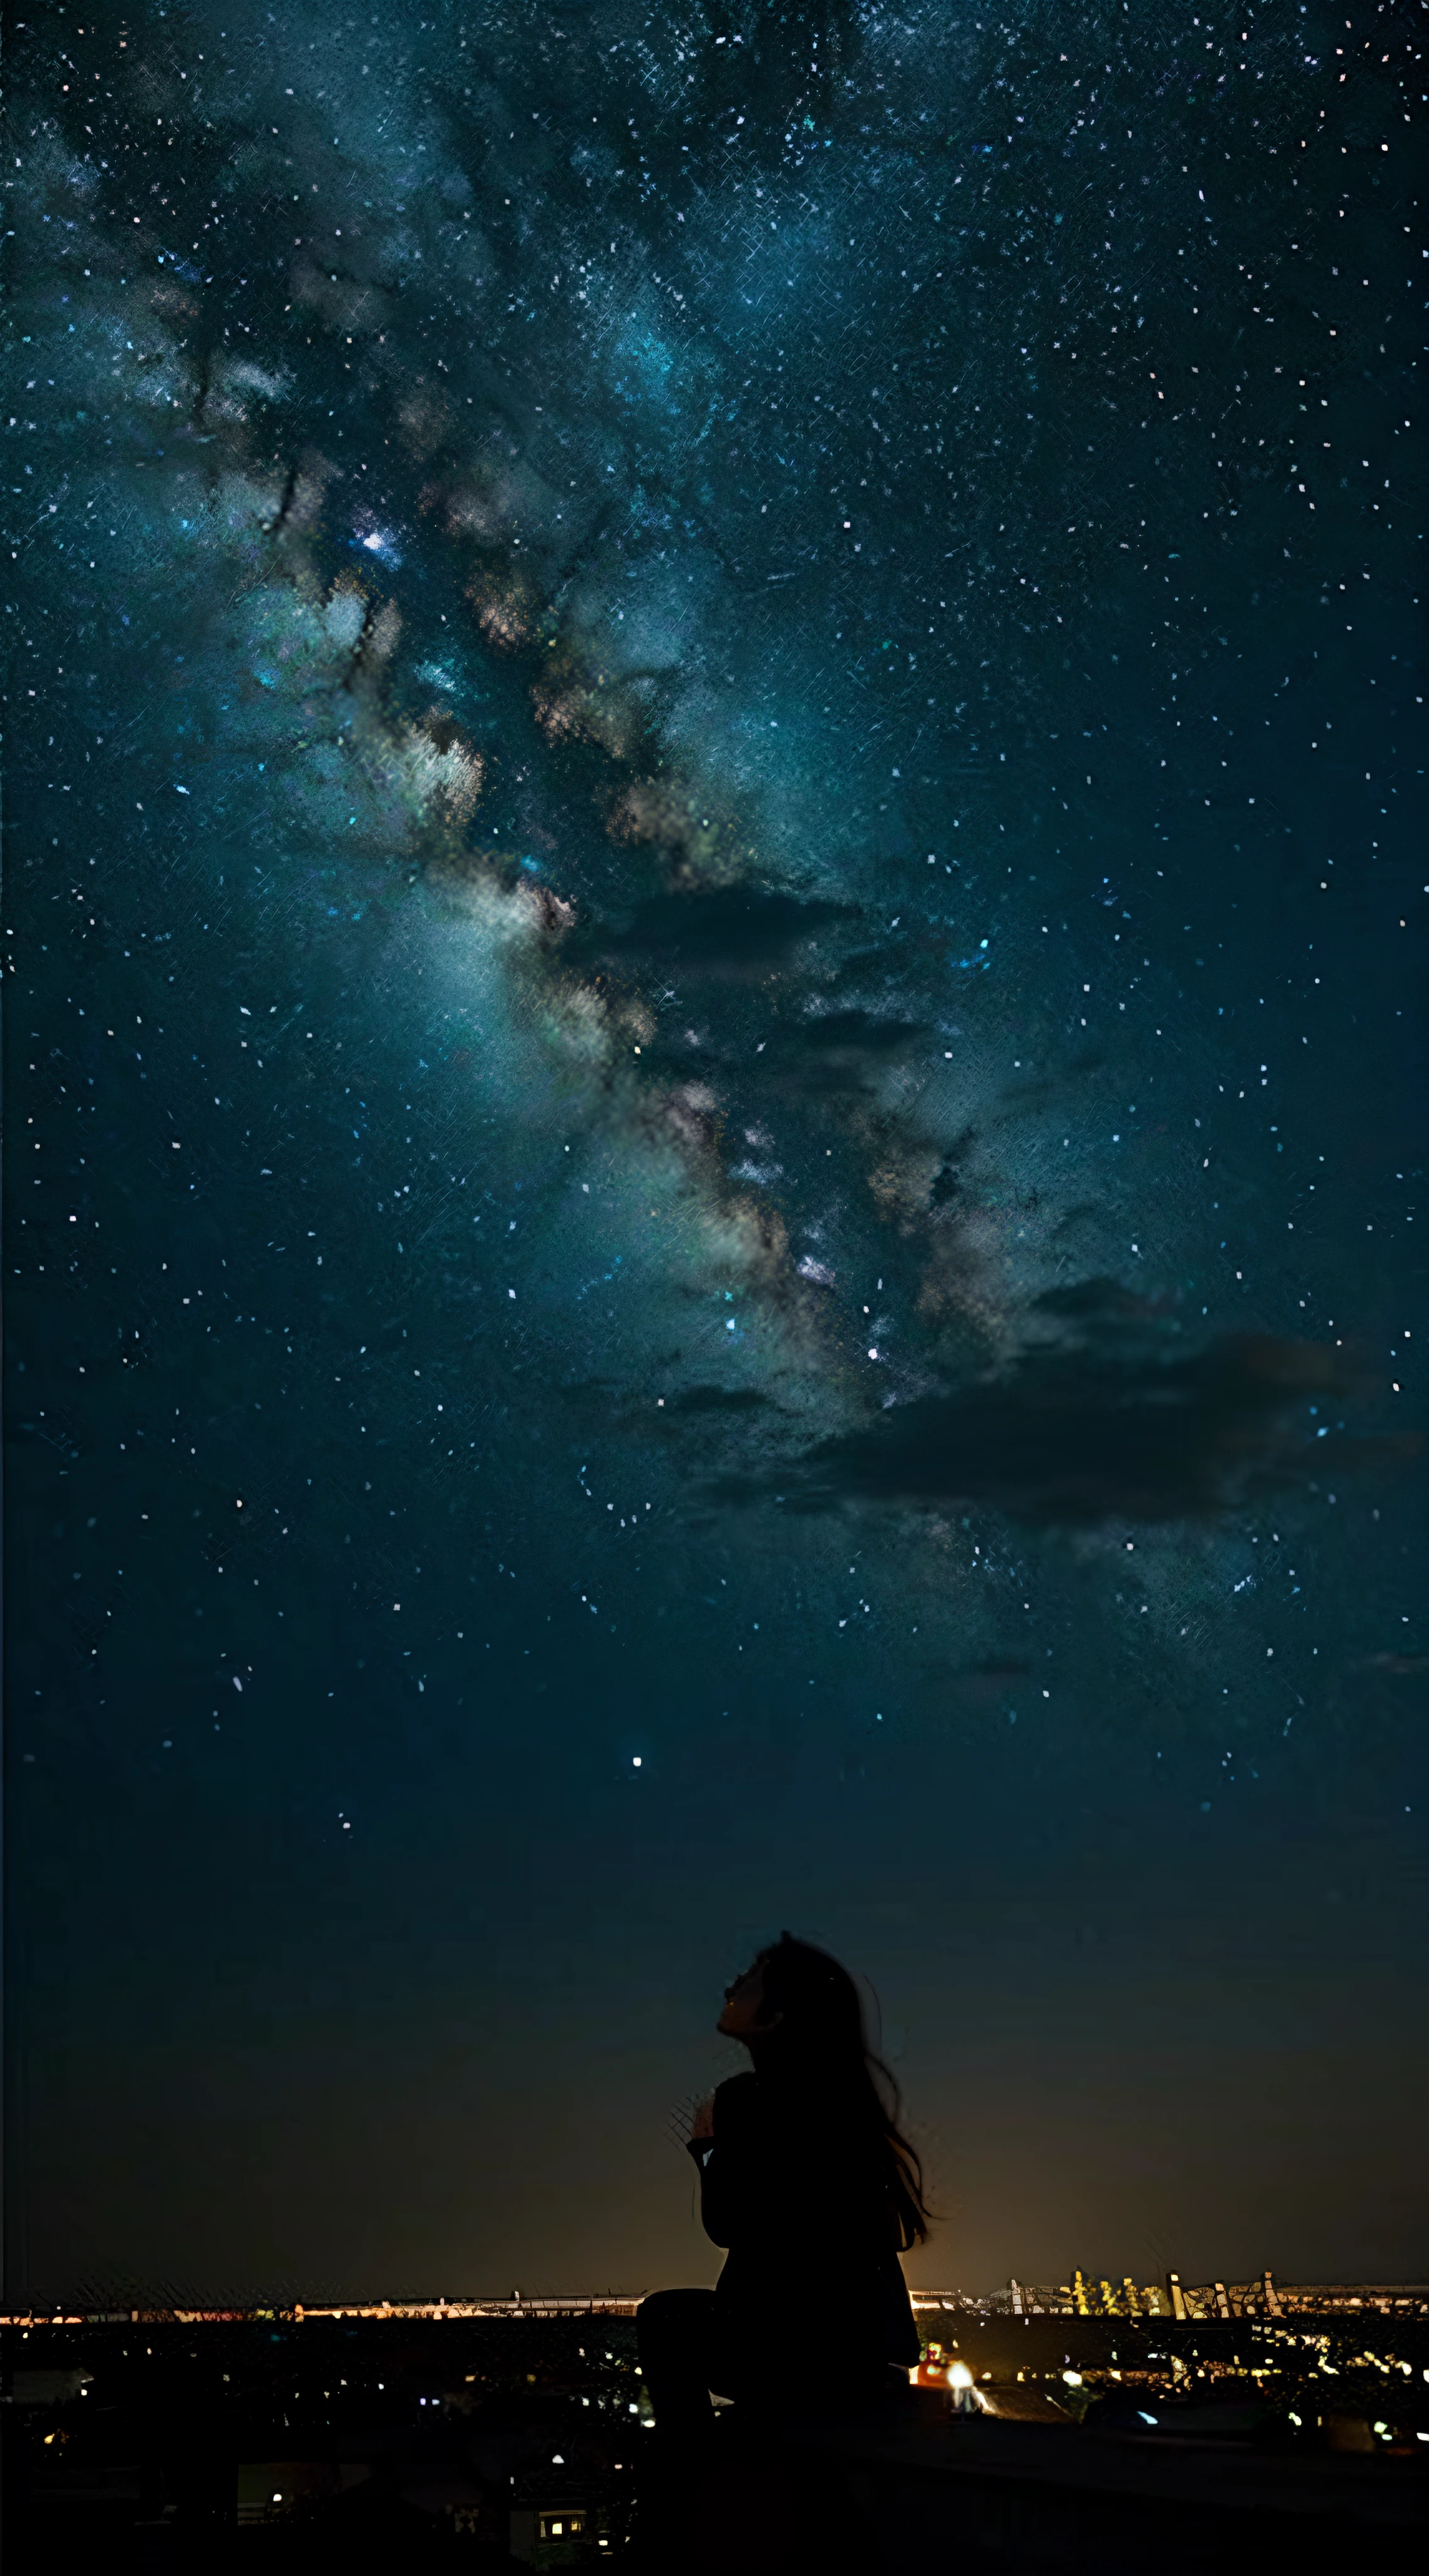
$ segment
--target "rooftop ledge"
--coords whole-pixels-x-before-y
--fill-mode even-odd
[[[956,2567],[960,2576],[1100,2576],[1224,2575],[1231,2566],[1294,2567],[1297,2576],[1329,2576],[1400,2550],[1413,2530],[1429,2531],[1429,2475],[1417,2463],[1373,2457],[1267,2457],[1225,2444],[948,2414],[935,2392],[921,2393],[909,2419],[737,2426],[735,2409],[723,2417],[703,2458],[675,2467],[652,2500],[634,2558],[642,2576],[784,2576],[911,2576],[911,2570]]]

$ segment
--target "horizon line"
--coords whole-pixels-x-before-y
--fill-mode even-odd
[[[365,2321],[459,2321],[476,2318],[594,2314],[633,2315],[647,2292],[608,2291],[402,2300],[362,2298],[235,2303],[174,2302],[83,2306],[67,2300],[0,2311],[0,2328],[44,2325],[91,2326],[106,2324],[298,2323],[350,2319]],[[1078,2274],[1072,2283],[1046,2287],[1011,2278],[995,2290],[976,2292],[954,2287],[909,2289],[913,2310],[1006,2308],[1024,2319],[1034,2314],[1089,2316],[1111,2322],[1212,2323],[1242,2311],[1246,2294],[1299,2308],[1321,2303],[1350,2307],[1393,2300],[1429,2301],[1429,2280],[1285,2282],[1268,2271],[1244,2281],[1183,2284],[1175,2273],[1165,2276],[1185,2302],[1214,2301],[1209,2315],[1164,2315],[1151,2308],[1081,2304],[1100,2292],[1141,2302],[1167,2295],[1160,2290]]]

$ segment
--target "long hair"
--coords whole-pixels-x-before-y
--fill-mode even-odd
[[[820,2094],[834,2117],[847,2122],[877,2144],[901,2251],[927,2238],[931,2224],[919,2156],[898,2125],[901,2103],[896,2079],[869,2045],[860,1995],[849,1973],[828,1953],[785,1932],[758,1956],[766,2006],[782,2018],[765,2046],[764,2062],[782,2077]]]

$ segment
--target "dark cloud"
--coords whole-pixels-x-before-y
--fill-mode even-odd
[[[771,1399],[754,1389],[725,1390],[711,1384],[701,1384],[664,1400],[664,1409],[677,1418],[689,1415],[705,1415],[744,1416],[767,1407]]]
[[[739,887],[655,896],[641,904],[623,930],[582,929],[568,942],[564,954],[575,963],[639,966],[644,963],[678,979],[737,980],[756,978],[789,966],[799,948],[820,930],[856,916],[856,907]]]
[[[759,1070],[772,1090],[824,1093],[865,1089],[886,1069],[906,1057],[926,1036],[926,1027],[916,1022],[882,1018],[859,1007],[811,1016],[780,1027],[769,1041]]]
[[[932,1210],[954,1207],[964,1198],[966,1190],[964,1172],[975,1142],[973,1131],[969,1127],[945,1150],[942,1161],[929,1189],[929,1205]]]
[[[652,1390],[638,1395],[613,1380],[595,1379],[567,1385],[561,1393],[573,1419],[586,1431],[669,1440],[687,1429],[706,1438],[725,1430],[736,1431],[762,1413],[779,1411],[770,1397],[753,1388],[726,1389],[704,1381],[660,1397]],[[667,1354],[667,1365],[678,1365],[680,1354]]]
[[[707,1028],[647,1044],[646,1059],[656,1068],[688,1072],[693,1062],[735,1088],[748,1104],[756,1099],[762,1104],[845,1099],[872,1089],[879,1077],[927,1040],[924,1023],[883,1018],[859,1008],[778,1022],[757,1049]]]
[[[1033,1320],[1053,1336],[993,1380],[891,1406],[864,1428],[820,1443],[779,1478],[784,1499],[793,1508],[816,1511],[847,1502],[998,1510],[1033,1525],[1090,1525],[1107,1521],[1157,1522],[1218,1514],[1264,1492],[1307,1480],[1314,1466],[1343,1468],[1370,1453],[1313,1418],[1315,1409],[1346,1395],[1351,1382],[1339,1355],[1320,1346],[1250,1335],[1222,1336],[1197,1349],[1184,1348],[1171,1318],[1103,1282],[1092,1282],[1041,1301]],[[1318,1442],[1322,1429],[1330,1433],[1330,1455]]]

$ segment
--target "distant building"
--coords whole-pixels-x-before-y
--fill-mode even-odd
[[[593,2543],[599,2550],[609,2545],[609,2515],[593,2490],[600,2482],[577,2469],[553,2462],[547,2469],[531,2472],[517,2482],[509,2507],[508,2547],[511,2558],[538,2569],[558,2570],[573,2563],[587,2564]]]
[[[914,2292],[913,2307],[919,2315],[931,2310],[959,2313],[1162,2319],[1193,2323],[1254,2316],[1277,2318],[1376,2311],[1386,2315],[1429,2318],[1429,2283],[1292,2284],[1278,2281],[1269,2269],[1249,2281],[1188,2285],[1173,2271],[1160,2284],[1137,2285],[1129,2275],[1117,2282],[1088,2276],[1078,2267],[1066,2283],[1042,2286],[1011,2278],[1006,2291],[979,2298],[958,2292]]]

